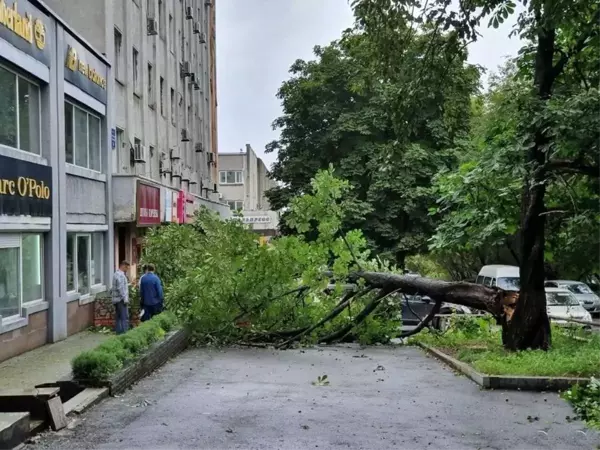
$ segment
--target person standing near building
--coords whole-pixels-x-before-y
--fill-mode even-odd
[[[164,299],[162,284],[160,278],[155,273],[155,267],[151,264],[146,265],[147,273],[141,278],[140,285],[140,296],[141,308],[145,311],[141,319],[143,321],[149,320],[154,316],[161,313],[163,309]]]
[[[128,325],[129,316],[128,312],[129,298],[129,292],[128,287],[129,283],[126,274],[128,272],[130,265],[128,261],[122,261],[113,276],[112,285],[112,302],[115,307],[115,332],[118,334],[122,334],[128,331]]]

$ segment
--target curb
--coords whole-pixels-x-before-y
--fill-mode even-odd
[[[87,388],[65,403],[64,406],[65,415],[68,417],[81,414],[98,403],[109,395],[109,388]]]
[[[589,378],[563,377],[514,376],[487,375],[477,372],[474,368],[467,364],[462,362],[439,350],[417,341],[417,345],[427,352],[459,372],[465,375],[484,389],[496,389],[530,391],[541,392],[556,392],[566,390],[576,384],[587,384],[590,380]]]

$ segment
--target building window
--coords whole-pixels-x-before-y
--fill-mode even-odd
[[[40,130],[40,90],[39,86],[16,74],[0,66],[0,86],[2,86],[2,94],[0,98],[0,140],[1,144],[36,154],[41,154]]]
[[[122,83],[125,81],[123,75],[123,66],[122,57],[123,59],[122,50],[122,34],[119,30],[115,28],[114,31],[114,56],[115,64],[114,68],[115,72],[115,78]]]
[[[220,184],[243,184],[242,171],[220,171],[219,176],[220,174]]]
[[[235,211],[242,211],[243,209],[243,201],[229,201],[227,202],[230,208],[230,210]]]
[[[124,130],[119,128],[116,128],[116,148],[119,152],[124,146]]]
[[[175,92],[173,88],[171,88],[170,95],[171,118],[172,125],[176,125],[175,116],[176,107],[175,102]]]
[[[163,117],[165,116],[164,105],[164,78],[160,77],[159,85],[160,97],[160,112]]]
[[[138,50],[134,47],[132,50],[132,55],[133,57],[132,62],[133,78],[134,94],[140,93],[139,92],[139,54]]]
[[[153,94],[154,80],[154,73],[152,64],[148,63],[148,105],[152,108],[154,108],[155,104],[154,93]]]
[[[165,15],[165,2],[162,0],[158,0],[159,23],[159,34],[162,39],[166,38],[165,30],[166,32]]]
[[[43,300],[43,237],[39,234],[7,234],[0,237],[0,317],[7,319],[20,316],[22,304]]]
[[[102,268],[103,264],[104,235],[101,231],[97,233],[67,233],[67,291],[72,292],[77,292],[81,295],[85,295],[89,294],[92,286],[103,284]]]
[[[90,169],[96,171],[101,171],[101,119],[84,109],[69,102],[65,102],[65,142],[66,162],[78,166]]]
[[[172,15],[169,15],[169,23],[170,43],[170,49],[172,53],[175,53],[176,38],[174,20]]]

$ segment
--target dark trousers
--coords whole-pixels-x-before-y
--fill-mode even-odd
[[[128,331],[129,326],[128,322],[129,318],[128,306],[123,300],[115,304],[115,330],[116,334],[122,334]]]
[[[162,304],[159,304],[155,305],[143,306],[144,313],[140,320],[143,322],[149,320],[153,317],[159,314],[163,311],[163,306]]]

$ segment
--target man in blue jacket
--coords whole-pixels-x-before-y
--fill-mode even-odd
[[[146,267],[147,271],[140,280],[140,297],[141,307],[144,311],[141,321],[145,321],[162,312],[164,301],[164,297],[163,290],[160,278],[155,273],[155,268],[153,264],[148,264]]]

